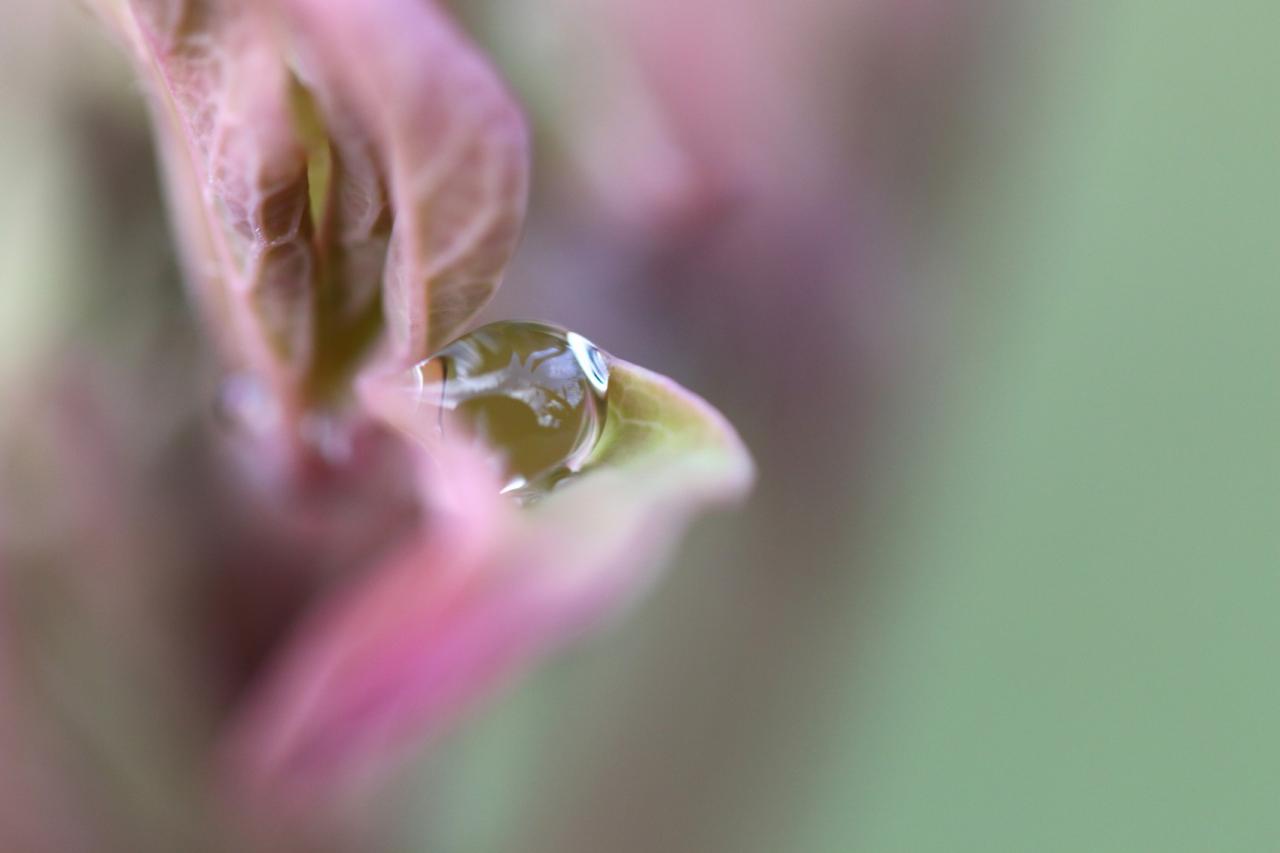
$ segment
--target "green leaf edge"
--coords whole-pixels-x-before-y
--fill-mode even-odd
[[[611,362],[605,426],[596,447],[575,479],[589,478],[593,473],[608,470],[649,479],[668,479],[683,485],[697,484],[712,492],[706,497],[727,500],[741,499],[749,490],[755,478],[755,466],[750,454],[735,429],[721,413],[703,399],[665,376],[616,358]]]

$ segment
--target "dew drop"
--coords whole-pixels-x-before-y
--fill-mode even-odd
[[[461,427],[503,455],[506,467],[506,484],[502,491],[525,500],[547,490],[565,476],[577,471],[593,449],[603,427],[609,378],[608,357],[583,336],[546,324],[508,321],[488,324],[460,338],[429,359],[413,367],[415,391],[421,400],[432,402],[440,413],[439,429]]]

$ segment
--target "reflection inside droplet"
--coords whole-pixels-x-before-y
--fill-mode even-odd
[[[504,456],[507,480],[502,493],[526,498],[546,490],[564,475],[577,471],[597,442],[604,420],[609,375],[606,355],[581,335],[544,324],[525,322],[498,322],[476,329],[413,368],[416,395],[438,413],[440,430],[459,428],[484,441]]]

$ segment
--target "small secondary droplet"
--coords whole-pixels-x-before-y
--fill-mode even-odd
[[[592,451],[603,427],[609,378],[608,357],[583,336],[550,325],[528,322],[496,322],[480,328],[460,338],[412,369],[417,395],[440,410],[440,430],[457,425],[504,455],[508,479],[502,493],[527,498],[546,490],[567,473],[576,472]]]

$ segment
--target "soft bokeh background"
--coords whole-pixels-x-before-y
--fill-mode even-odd
[[[1280,97],[1280,9],[1262,0],[1218,4],[1165,0],[1062,4],[866,0],[486,3],[455,4],[528,107],[536,129],[536,182],[526,241],[489,316],[552,319],[703,393],[734,421],[757,456],[762,479],[748,508],[699,523],[656,592],[615,627],[535,672],[415,763],[383,806],[401,848],[449,851],[1266,850],[1280,846],[1280,693],[1274,661],[1280,600]],[[0,422],[5,432],[0,552],[24,597],[6,603],[6,638],[65,701],[76,741],[99,744],[95,765],[171,749],[147,736],[154,695],[139,691],[170,633],[191,630],[179,611],[147,608],[185,584],[155,482],[180,492],[190,470],[167,463],[212,409],[216,374],[188,316],[164,224],[143,110],[121,59],[73,5],[3,0],[0,48]],[[35,700],[10,691],[0,720],[7,765],[41,766],[40,737],[13,735],[7,720]],[[139,552],[157,567],[126,594],[111,579]],[[133,802],[163,802],[161,781],[123,773]],[[2,785],[0,819],[16,819],[35,792]],[[74,641],[86,621],[112,640],[86,658]],[[111,668],[116,647],[144,650],[128,680]],[[185,815],[156,806],[156,824],[182,823]]]

